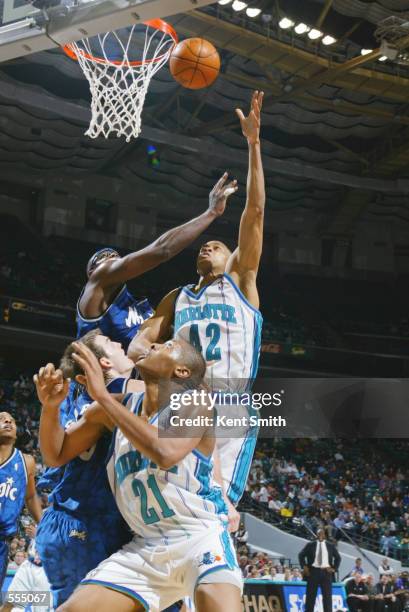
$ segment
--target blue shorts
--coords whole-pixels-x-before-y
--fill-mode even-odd
[[[118,550],[131,539],[132,535],[120,515],[110,516],[104,516],[98,515],[79,518],[62,509],[57,509],[50,507],[44,513],[36,533],[36,547],[51,586],[55,608],[67,600],[81,580],[102,561]]]
[[[0,592],[1,594],[3,584],[6,574],[8,565],[8,561],[9,549],[8,540],[0,537]],[[0,594],[0,605],[2,599]]]

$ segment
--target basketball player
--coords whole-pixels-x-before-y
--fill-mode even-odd
[[[33,457],[22,452],[15,447],[17,435],[17,429],[15,420],[8,412],[0,412],[0,593],[5,576],[8,563],[9,541],[17,530],[17,522],[25,503],[29,511],[36,523],[40,521],[42,513],[41,503],[36,492],[35,481],[35,461]]]
[[[73,403],[69,403],[70,410],[52,410],[52,422],[47,419],[48,413],[44,409],[40,422],[40,446],[44,462],[51,467],[64,466],[63,475],[49,497],[51,505],[45,512],[37,532],[36,545],[50,584],[56,607],[66,600],[77,585],[92,568],[131,539],[131,535],[117,508],[106,476],[105,461],[110,442],[110,435],[101,438],[96,445],[90,445],[85,452],[68,463],[60,457],[65,429],[82,418],[84,411],[92,401],[83,386],[82,391]],[[120,344],[112,341],[98,330],[91,330],[82,338],[82,342],[91,347],[99,359],[106,376],[107,389],[114,394],[141,390],[145,385],[140,381],[130,380],[134,365],[126,356]],[[66,373],[68,355],[64,354],[61,361],[61,368]],[[86,377],[79,375],[74,378],[77,384],[84,385]],[[68,389],[68,379],[64,383]]]
[[[96,446],[65,468],[60,480],[50,497],[52,504],[38,530],[37,546],[53,591],[56,606],[64,601],[87,572],[113,551],[118,549],[129,535],[118,523],[119,515],[107,482],[104,462],[109,441],[101,440]],[[167,232],[148,247],[122,258],[112,249],[103,249],[92,256],[87,265],[88,281],[79,299],[77,309],[77,337],[81,336],[98,327],[113,341],[121,342],[125,349],[142,322],[153,313],[147,300],[138,300],[127,290],[126,281],[139,276],[175,255],[198,237],[214,219],[223,214],[228,197],[235,189],[232,183],[226,185],[226,173],[214,187],[209,196],[209,208],[205,213],[183,225]],[[59,409],[62,427],[81,418],[82,407],[90,401],[74,382],[70,386],[69,395]],[[118,388],[130,374],[129,370],[117,380],[110,382],[110,392],[124,391]],[[106,528],[102,530],[98,520],[99,511],[93,506],[94,498],[100,501]]]
[[[236,182],[226,184],[227,174],[226,172],[214,187],[209,196],[209,206],[206,212],[184,224],[168,231],[145,248],[122,257],[112,248],[104,248],[94,254],[88,262],[86,269],[88,280],[79,298],[77,308],[77,337],[82,337],[86,332],[98,327],[107,336],[115,341],[119,341],[126,350],[131,340],[140,327],[141,323],[154,313],[147,299],[136,299],[128,290],[125,283],[144,274],[175,256],[202,234],[215,219],[224,213],[227,199],[236,189]]]
[[[82,343],[75,343],[73,358],[86,374],[88,391],[97,402],[84,413],[84,419],[74,424],[65,432],[64,443],[65,460],[80,453],[99,438],[105,430],[115,430],[108,470],[111,486],[121,512],[136,535],[133,540],[91,572],[67,602],[57,612],[84,612],[93,609],[103,612],[137,612],[148,609],[152,612],[158,612],[186,595],[194,596],[198,612],[239,612],[242,581],[231,540],[222,521],[227,511],[220,488],[212,479],[212,454],[215,442],[209,431],[213,427],[206,423],[194,429],[194,437],[161,437],[158,433],[158,397],[166,407],[170,396],[180,398],[181,383],[190,390],[196,388],[202,380],[206,365],[199,352],[186,341],[169,341],[163,345],[153,344],[139,360],[137,365],[146,386],[146,393],[128,394],[124,399],[125,407],[107,392],[101,368],[94,353]],[[49,411],[57,408],[66,391],[61,372],[53,372],[48,365],[35,379],[43,409]],[[188,409],[182,405],[177,414],[182,419],[188,417],[208,418],[210,413],[206,405]],[[163,416],[166,422],[172,413],[166,408]]]
[[[197,260],[198,282],[172,291],[160,303],[153,317],[145,322],[129,347],[128,354],[134,362],[150,343],[168,338],[173,326],[176,339],[185,339],[201,351],[207,363],[205,380],[212,390],[248,391],[257,374],[261,339],[262,317],[259,311],[259,298],[256,281],[262,249],[265,199],[265,187],[260,145],[260,115],[264,93],[255,91],[253,95],[249,114],[246,118],[241,110],[236,110],[243,134],[247,140],[249,153],[249,168],[247,182],[247,199],[240,223],[237,248],[232,253],[226,245],[219,241],[209,241],[201,247]],[[256,441],[253,429],[243,438],[221,438],[216,441],[225,490],[231,503],[235,506],[242,496],[250,467]],[[232,529],[238,528],[238,513],[232,519]]]

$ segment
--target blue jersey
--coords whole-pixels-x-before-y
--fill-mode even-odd
[[[17,530],[17,521],[20,515],[24,505],[28,478],[25,461],[22,452],[14,448],[13,454],[4,463],[0,465],[0,537],[5,537],[14,534]]]
[[[138,331],[144,321],[152,316],[154,312],[150,304],[147,299],[137,300],[128,290],[125,284],[110,305],[100,317],[89,319],[84,318],[80,312],[79,305],[83,292],[82,292],[77,305],[77,337],[80,338],[93,329],[98,328],[113,341],[120,342],[126,351],[131,341]]]
[[[65,465],[61,474],[59,481],[49,496],[49,501],[61,508],[80,516],[84,516],[100,514],[109,515],[119,515],[108,481],[106,471],[106,463],[107,455],[111,441],[111,434],[107,433],[92,447]],[[65,429],[81,418],[86,408],[92,401],[88,394],[73,382],[70,387],[69,395],[60,407],[60,422]],[[126,393],[127,379],[117,378],[109,383],[107,390],[112,393]]]

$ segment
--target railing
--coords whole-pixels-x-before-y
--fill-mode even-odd
[[[262,503],[254,500],[246,493],[245,493],[240,503],[239,508],[240,512],[250,512],[255,516],[266,522],[271,524],[288,533],[307,539],[311,539],[312,530],[308,525],[308,521],[303,517],[298,516],[294,517],[282,517]],[[350,542],[351,535],[355,544],[362,548],[381,554],[387,554],[381,548],[379,539],[369,538],[351,531],[348,537],[341,536],[342,541]],[[387,556],[402,562],[405,565],[409,564],[409,546],[397,544],[388,546]]]

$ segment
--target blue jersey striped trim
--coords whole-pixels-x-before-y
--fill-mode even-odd
[[[0,464],[0,469],[1,469],[8,465],[9,462],[14,458],[16,454],[20,452],[17,448],[14,448],[13,452],[12,453],[9,457],[9,458],[4,461],[4,462]]]
[[[88,580],[86,579],[80,582],[79,586],[91,584],[100,585],[104,586],[110,589],[127,595],[134,599],[139,603],[144,606],[145,611],[149,611],[150,607],[147,601],[140,595],[134,591],[126,587],[123,587],[119,585],[105,581],[90,579]]]
[[[127,289],[127,285],[124,284],[121,290],[117,294],[113,300],[105,310],[102,314],[95,318],[85,318],[82,314],[80,310],[80,302],[83,296],[85,289],[85,285],[81,293],[77,303],[77,314],[78,318],[82,320],[85,323],[91,323],[100,321],[109,311],[121,294]]]
[[[255,317],[254,322],[253,350],[253,358],[251,372],[248,386],[251,388],[253,382],[256,377],[259,365],[260,351],[261,347],[262,333],[262,324],[263,320],[260,314],[260,316]]]

